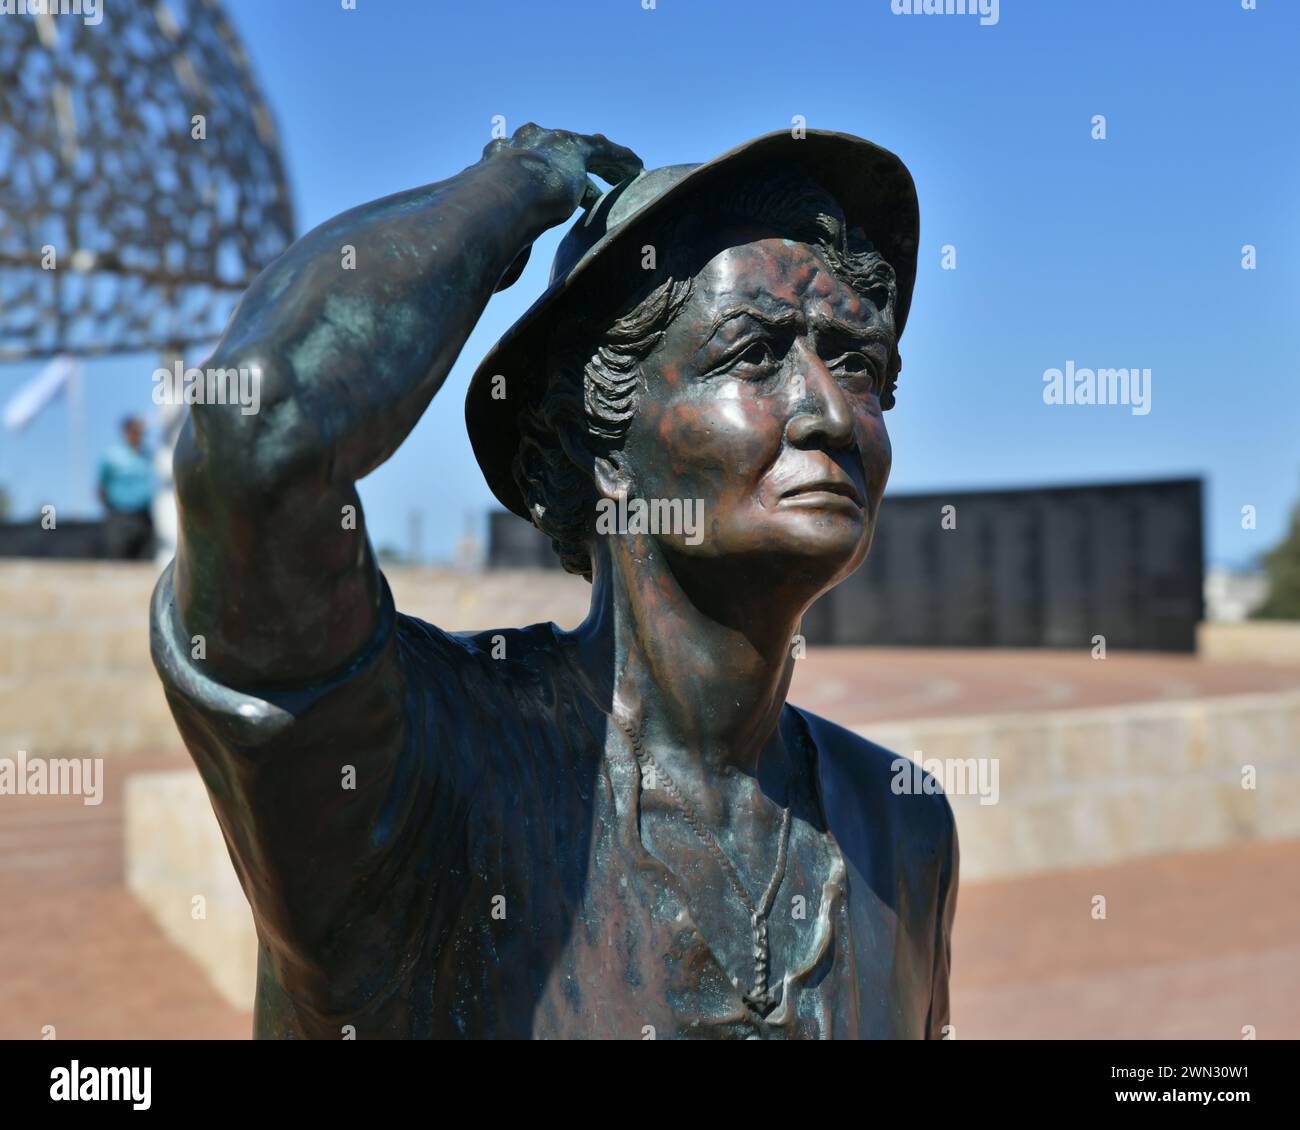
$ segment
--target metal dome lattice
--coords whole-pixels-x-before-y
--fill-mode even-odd
[[[100,0],[97,24],[86,15],[31,13],[0,18],[0,345],[0,360],[176,349],[218,337],[241,290],[292,239],[292,211],[273,124],[242,47],[217,0]],[[57,2],[41,6],[57,12],[74,6]]]

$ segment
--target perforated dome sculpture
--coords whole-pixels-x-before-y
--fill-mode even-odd
[[[43,4],[54,11],[82,6],[83,14],[13,14],[0,22],[0,361],[36,358],[62,353],[90,356],[117,352],[177,350],[218,337],[240,292],[292,237],[292,214],[274,128],[241,44],[216,0],[102,0],[99,5]]]

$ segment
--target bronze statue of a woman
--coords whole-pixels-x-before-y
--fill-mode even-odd
[[[262,1037],[936,1038],[948,1022],[950,937],[957,892],[957,838],[945,797],[894,792],[891,753],[786,702],[804,610],[864,561],[892,459],[883,414],[893,403],[915,268],[919,214],[911,178],[899,158],[857,137],[822,131],[762,136],[705,164],[644,171],[634,153],[605,139],[527,125],[455,177],[350,210],[307,234],[261,274],[245,295],[209,364],[261,372],[261,411],[195,404],[175,456],[181,544],[153,600],[153,653],[181,732],[203,776],[256,922],[260,946],[254,1031]],[[548,289],[487,357],[470,384],[466,416],[476,456],[497,499],[549,535],[566,568],[592,582],[591,613],[573,633],[549,624],[456,635],[397,613],[366,536],[355,484],[393,454],[440,387],[492,293],[517,279],[533,241],[584,208],[560,246]]]

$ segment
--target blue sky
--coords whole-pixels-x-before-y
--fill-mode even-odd
[[[332,0],[226,0],[277,119],[302,232],[353,204],[449,176],[478,159],[494,117],[606,135],[637,150],[649,166],[705,159],[802,114],[809,125],[860,134],[899,153],[913,171],[921,200],[922,250],[897,407],[889,417],[895,457],[891,491],[921,491],[1200,475],[1207,477],[1207,556],[1212,563],[1245,563],[1280,537],[1300,488],[1300,294],[1299,3],[1265,0],[1249,12],[1236,0],[1002,0],[996,26],[968,16],[894,16],[889,0],[708,0],[537,2],[447,4],[416,0],[358,0],[355,12]],[[374,541],[405,546],[410,511],[422,512],[424,554],[442,557],[492,503],[463,435],[463,394],[472,367],[543,287],[559,231],[541,239],[521,283],[493,299],[440,396],[398,454],[361,486]],[[0,436],[0,473],[23,514],[51,501],[68,511],[94,512],[90,484],[77,481],[67,459],[65,407],[57,405],[20,436]],[[1043,372],[1073,362],[1077,366],[1150,368],[1151,412],[1135,416],[1127,406],[1044,405]],[[95,362],[88,369],[87,403],[95,452],[108,443],[123,412],[150,410],[152,357]],[[0,367],[0,402],[38,369],[35,364]],[[1258,247],[1258,269],[1241,270],[1241,246]],[[1107,116],[1107,140],[1090,137],[1094,114]],[[1243,505],[1257,507],[1258,529],[1241,529]],[[956,247],[957,270],[941,270],[942,246]]]

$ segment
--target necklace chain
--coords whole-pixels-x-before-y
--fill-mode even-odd
[[[640,770],[648,763],[658,781],[662,781],[665,789],[680,807],[689,825],[712,856],[750,914],[755,966],[753,988],[743,995],[746,1003],[763,1015],[773,1007],[776,1001],[767,986],[770,963],[767,920],[786,868],[791,820],[789,796],[783,809],[776,865],[759,904],[755,905],[729,858],[668,774],[641,745],[640,734],[615,716],[615,721],[629,738]]]

